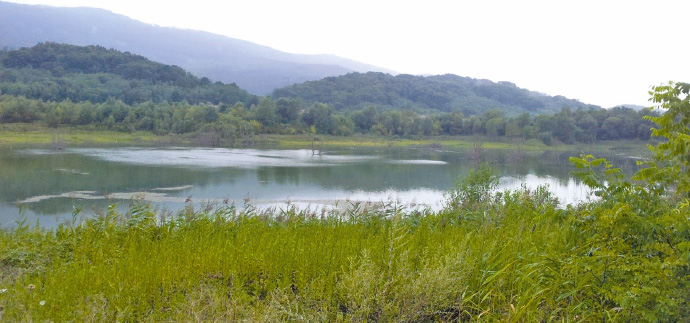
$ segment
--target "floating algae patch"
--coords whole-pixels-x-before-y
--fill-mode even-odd
[[[407,165],[444,165],[448,164],[448,163],[444,161],[430,160],[394,160],[388,162],[394,164]]]
[[[153,191],[180,191],[192,188],[195,186],[191,185],[183,185],[185,186],[169,187],[156,188],[150,189]]]
[[[55,198],[62,198],[85,199],[90,200],[105,199],[105,196],[94,195],[98,192],[92,191],[71,191],[73,192],[68,192],[56,195],[42,195],[31,197],[17,202],[21,204],[28,203],[34,203]]]
[[[74,174],[81,175],[90,175],[90,173],[85,172],[81,172],[77,170],[74,169],[58,168],[54,170],[61,172]]]
[[[186,199],[183,197],[171,197],[164,193],[144,192],[122,192],[120,193],[112,193],[105,196],[105,198],[113,200],[138,200],[150,202],[185,202]]]
[[[166,193],[148,192],[122,192],[112,193],[105,195],[100,195],[93,191],[73,191],[54,195],[43,195],[35,196],[19,201],[20,204],[35,203],[56,198],[65,198],[89,200],[138,200],[150,202],[182,202],[182,203],[191,201],[189,198],[168,196]],[[208,199],[197,199],[193,202],[209,202],[214,200]]]

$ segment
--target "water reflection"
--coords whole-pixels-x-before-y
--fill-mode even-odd
[[[500,178],[499,190],[515,190],[524,187],[533,190],[540,186],[546,186],[553,195],[558,198],[560,205],[563,206],[570,204],[576,204],[591,197],[591,193],[588,187],[584,186],[573,178],[559,178],[551,176],[544,176],[540,177],[532,174],[521,176],[505,176]]]
[[[284,205],[288,201],[299,206],[331,205],[357,201],[425,205],[435,209],[440,209],[444,193],[455,185],[457,179],[478,165],[465,152],[424,149],[381,148],[371,149],[343,149],[326,151],[320,156],[313,156],[310,150],[261,150],[180,148],[164,149],[138,148],[45,150],[0,150],[0,226],[11,226],[21,215],[31,222],[39,219],[43,225],[50,226],[71,214],[77,206],[89,214],[101,212],[110,204],[119,203],[124,210],[132,197],[154,203],[158,207],[179,210],[187,203],[197,204],[227,202],[242,205],[248,202],[260,206]],[[501,177],[501,189],[515,189],[524,184],[531,188],[546,183],[562,203],[575,203],[590,196],[586,189],[571,176],[567,159],[571,152],[521,153],[519,162],[507,151],[485,151],[484,156]]]

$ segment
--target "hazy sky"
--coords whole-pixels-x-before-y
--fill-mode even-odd
[[[313,0],[256,0],[234,1],[200,0],[191,1],[103,0],[10,0],[14,2],[60,6],[83,6],[104,8],[152,24],[208,31],[261,44],[291,53],[332,54],[410,74],[454,74],[497,81],[510,81],[521,87],[554,95],[562,95],[605,107],[621,104],[650,105],[648,92],[651,86],[670,81],[690,81],[690,37],[687,26],[690,2],[685,0],[627,1],[597,0],[561,1],[505,0],[441,1]]]

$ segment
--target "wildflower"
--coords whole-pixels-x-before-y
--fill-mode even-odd
[[[27,289],[32,290],[33,290],[37,287],[33,284],[29,284],[27,287]]]
[[[46,300],[43,300],[39,302],[40,307],[41,306],[44,306],[46,302],[44,301]]]
[[[7,292],[7,289],[0,289],[0,294]]]

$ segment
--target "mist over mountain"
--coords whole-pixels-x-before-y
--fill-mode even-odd
[[[351,73],[346,75],[298,84],[275,90],[273,94],[273,98],[298,98],[306,102],[319,102],[331,104],[337,109],[355,109],[372,106],[388,109],[399,109],[448,112],[460,111],[467,115],[481,114],[492,109],[501,109],[509,115],[516,115],[521,113],[540,114],[551,114],[559,112],[563,107],[590,109],[600,107],[560,96],[552,96],[520,88],[509,82],[495,82],[483,79],[477,79],[449,74],[433,76],[393,75],[374,72],[367,73]]]
[[[254,94],[268,94],[275,88],[355,71],[374,71],[393,72],[389,70],[330,55],[313,55],[291,54],[246,41],[207,32],[156,26],[140,22],[104,9],[56,7],[0,2],[0,48],[11,49],[34,46],[38,43],[47,41],[77,45],[96,45],[134,53],[165,64],[177,65],[197,75],[228,83],[234,83]]]

